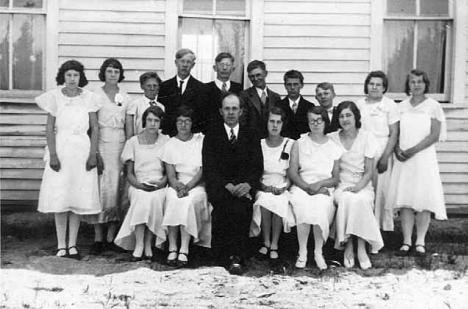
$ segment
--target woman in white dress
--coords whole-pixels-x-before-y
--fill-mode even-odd
[[[35,99],[39,107],[48,113],[46,130],[47,144],[46,152],[44,157],[46,164],[40,191],[38,211],[45,213],[54,213],[58,245],[56,255],[60,257],[69,257],[79,259],[80,255],[76,247],[77,236],[82,215],[96,214],[101,211],[98,189],[96,162],[96,157],[98,132],[97,113],[100,107],[98,95],[81,88],[88,84],[84,71],[83,65],[77,61],[71,60],[64,63],[59,69],[56,79],[58,85],[64,85],[64,87],[44,93]],[[68,247],[66,243],[67,224],[68,226]],[[86,135],[89,128],[91,128],[91,136]]]
[[[163,226],[168,229],[169,247],[169,254],[167,258],[167,264],[171,266],[186,267],[188,263],[189,245],[192,236],[196,245],[209,248],[211,244],[211,209],[202,179],[202,159],[203,133],[193,134],[191,130],[193,121],[193,110],[185,106],[178,108],[176,119],[177,135],[170,139],[163,148],[161,155],[161,159],[165,164],[167,174],[170,187],[167,190],[165,212],[163,222]],[[179,251],[177,240],[180,231],[181,242]]]
[[[105,84],[95,91],[100,97],[102,107],[98,113],[98,120],[100,132],[98,150],[99,148],[98,167],[102,173],[99,176],[99,183],[100,199],[103,211],[98,215],[88,218],[88,222],[94,224],[95,236],[95,241],[90,250],[90,254],[98,255],[107,249],[113,249],[118,251],[118,247],[113,242],[118,230],[118,224],[123,216],[121,208],[121,203],[124,194],[119,192],[119,187],[124,187],[122,174],[123,166],[120,160],[121,154],[125,144],[126,140],[133,136],[133,128],[132,117],[129,113],[131,98],[118,85],[124,78],[124,70],[121,63],[116,58],[110,58],[105,60],[101,66],[99,74],[99,79]],[[104,237],[104,229],[107,224],[107,235]]]
[[[160,247],[166,238],[166,232],[162,225],[167,183],[167,179],[163,163],[158,156],[164,144],[169,140],[168,136],[162,134],[158,132],[164,113],[160,107],[152,106],[144,111],[142,121],[143,132],[127,141],[121,156],[122,162],[127,166],[127,178],[130,185],[128,192],[130,206],[119,232],[116,237],[115,242],[118,246],[126,250],[133,250],[132,261],[140,261],[144,258],[151,259],[153,255],[151,247],[154,234],[156,237],[156,246]]]
[[[344,101],[337,106],[338,120],[342,130],[328,134],[334,141],[343,147],[345,151],[340,160],[340,183],[334,194],[337,210],[335,222],[336,227],[335,244],[336,250],[345,247],[344,258],[344,265],[348,268],[354,266],[354,249],[353,238],[357,238],[357,255],[361,269],[367,269],[373,266],[366,251],[366,241],[375,250],[380,250],[383,246],[383,242],[377,222],[374,215],[374,192],[371,181],[374,167],[374,159],[378,150],[377,142],[373,134],[361,129],[360,112],[354,102]]]
[[[402,229],[404,239],[398,255],[407,255],[412,247],[412,234],[415,221],[417,234],[415,248],[416,254],[422,255],[426,254],[425,245],[425,238],[430,222],[430,213],[434,213],[436,219],[441,220],[447,219],[443,190],[436,155],[435,143],[439,140],[446,140],[446,125],[445,118],[442,108],[438,102],[426,96],[430,84],[427,74],[420,70],[412,70],[407,77],[405,92],[412,97],[399,104],[400,118],[400,129],[399,142],[395,149],[396,160],[390,184],[389,192],[386,203],[395,210],[400,210]]]
[[[376,165],[373,176],[372,181],[375,192],[375,208],[374,213],[380,228],[386,231],[393,231],[393,213],[390,207],[385,206],[389,183],[393,165],[393,151],[398,138],[399,126],[399,120],[398,105],[392,100],[384,96],[388,86],[388,77],[381,71],[372,71],[367,75],[364,85],[364,91],[367,97],[358,101],[357,105],[360,110],[361,114],[362,129],[373,133],[376,138],[378,145],[378,152],[374,161]],[[372,250],[375,255],[376,250]]]
[[[325,134],[330,124],[327,110],[320,106],[310,108],[307,114],[310,132],[302,135],[294,144],[288,174],[293,184],[291,191],[291,202],[296,219],[299,248],[299,252],[295,267],[304,268],[307,262],[307,244],[311,226],[313,230],[315,246],[314,251],[314,259],[318,268],[323,270],[328,268],[323,256],[322,248],[328,237],[335,210],[333,202],[333,189],[338,185],[339,163],[343,150]]]
[[[264,161],[264,173],[261,180],[260,189],[256,195],[256,200],[253,206],[253,212],[250,233],[250,237],[257,237],[262,231],[263,241],[263,245],[256,256],[261,260],[268,257],[273,260],[278,259],[278,243],[283,226],[286,233],[290,233],[290,227],[294,225],[294,220],[289,202],[289,191],[290,182],[287,176],[287,170],[289,166],[289,161],[290,153],[294,140],[280,136],[282,130],[285,114],[280,108],[275,107],[270,110],[267,125],[268,137],[261,140],[262,149]]]

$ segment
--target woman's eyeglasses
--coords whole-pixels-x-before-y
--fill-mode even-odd
[[[311,124],[313,125],[316,124],[318,125],[323,123],[323,119],[321,118],[316,118],[318,119],[313,119],[308,121],[310,125]]]
[[[192,124],[192,120],[191,119],[188,119],[184,120],[178,120],[177,119],[176,124],[180,126],[183,125],[188,125]]]

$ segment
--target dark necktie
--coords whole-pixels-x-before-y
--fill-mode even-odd
[[[230,132],[230,136],[229,141],[231,144],[232,145],[236,142],[236,138],[233,128],[231,128]]]
[[[228,90],[227,91],[227,86],[225,82],[223,82],[222,87],[222,92],[227,92]]]
[[[179,93],[182,94],[183,92],[183,85],[184,81],[182,80],[180,80],[179,87]]]
[[[265,105],[267,98],[265,91],[262,91],[261,100],[263,104],[264,105]]]
[[[157,103],[153,100],[149,102],[150,106],[155,106],[156,104]]]
[[[292,106],[292,110],[294,113],[295,114],[296,114],[298,105],[295,101]]]

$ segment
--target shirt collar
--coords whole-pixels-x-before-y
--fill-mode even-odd
[[[262,92],[265,92],[267,98],[268,96],[268,89],[266,86],[264,90],[263,90],[259,88],[255,87],[255,88],[257,92],[259,97],[263,96],[262,95]]]
[[[225,130],[227,134],[228,138],[230,137],[231,127],[230,127],[225,123],[223,123],[224,125]],[[239,128],[239,124],[238,124],[233,128],[232,128],[234,131],[234,135],[235,133],[236,138],[238,138]]]
[[[152,100],[148,98],[143,94],[142,96],[144,101],[148,103],[152,101],[157,102],[158,97],[156,94],[156,97]]]
[[[222,88],[223,82],[218,79],[215,79],[214,81],[217,87],[221,90],[222,90]],[[226,84],[226,90],[229,90],[231,85],[231,84],[230,80],[229,80],[225,82]]]
[[[187,78],[183,79],[182,79],[177,75],[176,74],[177,81],[177,85],[181,84],[180,83],[180,81],[184,81],[184,85],[186,85],[188,82],[191,76],[190,74]]]
[[[300,99],[301,101],[301,96],[300,96],[295,100],[297,101],[294,101],[288,97],[290,107],[292,107],[295,102],[298,106]]]

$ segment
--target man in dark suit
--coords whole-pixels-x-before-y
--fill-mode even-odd
[[[213,68],[216,73],[216,79],[213,81],[206,84],[206,89],[207,101],[205,107],[204,116],[205,126],[204,124],[205,131],[222,122],[222,118],[219,113],[221,106],[221,98],[224,93],[229,91],[238,95],[242,90],[242,86],[241,84],[230,80],[230,75],[235,71],[234,63],[235,59],[230,53],[222,52],[217,55]]]
[[[210,203],[213,207],[212,216],[212,249],[219,265],[226,267],[231,273],[239,275],[243,273],[243,260],[247,255],[249,236],[249,232],[252,216],[253,199],[258,188],[263,171],[263,159],[260,141],[255,135],[244,126],[239,124],[239,118],[242,113],[242,101],[237,95],[229,92],[223,96],[221,112],[224,122],[208,132],[204,139],[202,155],[203,161],[203,174],[206,184],[206,189]]]
[[[278,104],[281,99],[277,93],[269,89],[266,84],[266,78],[268,74],[264,61],[254,60],[248,64],[247,69],[249,79],[252,83],[252,87],[241,92],[240,97],[244,100],[246,107],[246,113],[241,122],[244,122],[262,138],[267,137],[267,128],[266,124],[268,119],[270,109]]]
[[[184,104],[194,110],[193,132],[200,132],[204,130],[202,121],[203,107],[206,101],[205,94],[205,85],[190,75],[190,73],[195,64],[196,56],[190,49],[180,49],[175,56],[175,64],[177,68],[177,72],[176,76],[162,83],[159,91],[158,100],[165,106],[165,118],[162,124],[163,133],[173,136],[177,133],[175,124],[177,109]]]
[[[322,107],[323,107],[327,110],[330,120],[330,125],[326,133],[337,131],[339,127],[338,118],[336,109],[333,105],[333,101],[336,95],[333,84],[327,82],[323,82],[318,84],[316,88],[316,99]]]
[[[301,96],[300,92],[304,85],[304,78],[301,72],[294,70],[290,70],[285,73],[283,78],[285,88],[288,94],[284,99],[280,101],[278,105],[286,114],[286,120],[283,126],[282,135],[294,139],[298,139],[300,135],[309,131],[307,114],[309,109],[314,106],[314,104],[306,100]]]

